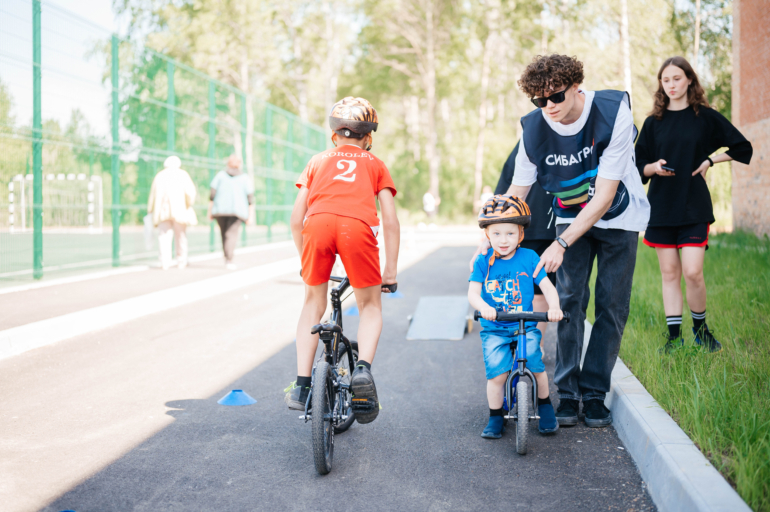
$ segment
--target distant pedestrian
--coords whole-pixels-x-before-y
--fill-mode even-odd
[[[681,279],[684,273],[688,306],[691,310],[695,342],[713,352],[721,350],[721,345],[710,332],[706,323],[706,291],[703,269],[710,225],[715,221],[710,193],[705,178],[708,169],[716,163],[735,160],[748,165],[753,153],[752,144],[721,114],[710,108],[695,71],[685,59],[677,56],[665,60],[657,75],[659,87],[654,96],[654,105],[650,116],[645,120],[636,148],[636,164],[644,183],[650,182],[648,196],[651,207],[651,217],[643,240],[645,245],[656,248],[662,277],[663,300],[668,330],[664,352],[684,345],[681,330],[683,307]],[[729,147],[726,152],[712,156],[720,147]]]
[[[483,187],[482,192],[480,196],[480,200],[479,205],[482,206],[490,199],[495,195],[492,190],[492,188],[488,185],[487,185]]]
[[[189,174],[181,168],[181,160],[176,156],[169,156],[164,163],[164,168],[155,176],[151,188],[148,203],[148,214],[152,214],[153,225],[159,228],[159,247],[161,267],[165,270],[171,266],[172,252],[172,240],[176,241],[177,262],[180,269],[184,269],[188,262],[188,244],[186,234],[186,227],[197,225],[197,219],[193,206],[197,193],[196,188]]]
[[[250,177],[242,172],[242,159],[233,153],[228,159],[226,169],[218,173],[211,182],[210,198],[208,212],[208,220],[216,219],[220,229],[226,269],[233,271],[236,267],[233,260],[241,223],[250,223],[254,216],[254,186]]]

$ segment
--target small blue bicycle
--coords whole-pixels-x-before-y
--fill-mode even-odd
[[[518,340],[511,346],[514,351],[514,365],[507,379],[505,389],[505,404],[509,404],[508,414],[504,416],[504,420],[513,419],[516,423],[516,440],[517,452],[522,455],[527,453],[527,444],[528,421],[541,419],[537,414],[537,382],[530,370],[526,366],[527,359],[526,346],[526,322],[549,322],[547,313],[529,312],[503,313],[497,312],[497,321],[508,322],[519,322],[518,331]],[[522,377],[526,377],[532,382],[532,399],[527,392],[527,384]],[[474,311],[474,320],[478,321],[481,317],[480,311]],[[569,323],[569,313],[563,312],[563,320]],[[530,415],[530,400],[533,405],[533,414]],[[526,418],[527,421],[519,421],[519,418]]]

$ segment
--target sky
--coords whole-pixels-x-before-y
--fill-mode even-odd
[[[56,119],[62,127],[67,124],[74,109],[80,110],[97,135],[106,137],[109,133],[110,92],[102,80],[106,65],[104,57],[95,49],[108,40],[116,25],[111,0],[43,0],[41,10],[42,30],[42,108],[44,120]],[[0,80],[9,90],[13,104],[12,112],[18,124],[30,126],[32,117],[32,0],[1,0],[0,5]]]

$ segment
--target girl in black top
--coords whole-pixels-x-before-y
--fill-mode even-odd
[[[735,160],[748,165],[752,155],[752,146],[730,122],[709,106],[696,74],[684,57],[672,57],[665,61],[658,72],[659,88],[655,94],[652,115],[645,120],[636,147],[636,162],[644,183],[650,182],[648,195],[652,214],[643,240],[646,245],[656,248],[662,276],[663,301],[669,331],[665,351],[683,345],[681,330],[683,302],[680,277],[685,276],[687,301],[692,313],[695,342],[714,352],[721,350],[721,345],[709,331],[705,321],[706,291],[703,270],[704,255],[707,248],[709,226],[714,220],[711,198],[705,179],[708,169],[716,163]],[[717,149],[728,146],[727,152],[710,157]]]

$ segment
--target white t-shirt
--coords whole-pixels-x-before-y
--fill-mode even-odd
[[[632,114],[625,101],[620,104],[610,142],[600,157],[597,176],[611,180],[620,180],[625,186],[630,196],[630,202],[627,209],[619,216],[610,220],[598,220],[594,226],[598,228],[619,229],[630,231],[645,231],[650,215],[650,206],[635,163],[634,144],[635,133]],[[530,186],[537,180],[537,167],[527,156],[524,140],[522,136],[515,164],[515,171],[512,184],[519,186]],[[562,136],[574,136],[583,129],[590,113],[595,92],[578,90],[585,95],[585,103],[580,118],[575,122],[567,125],[553,122],[543,111],[542,114],[549,127]],[[570,224],[575,218],[556,217],[556,224]]]

